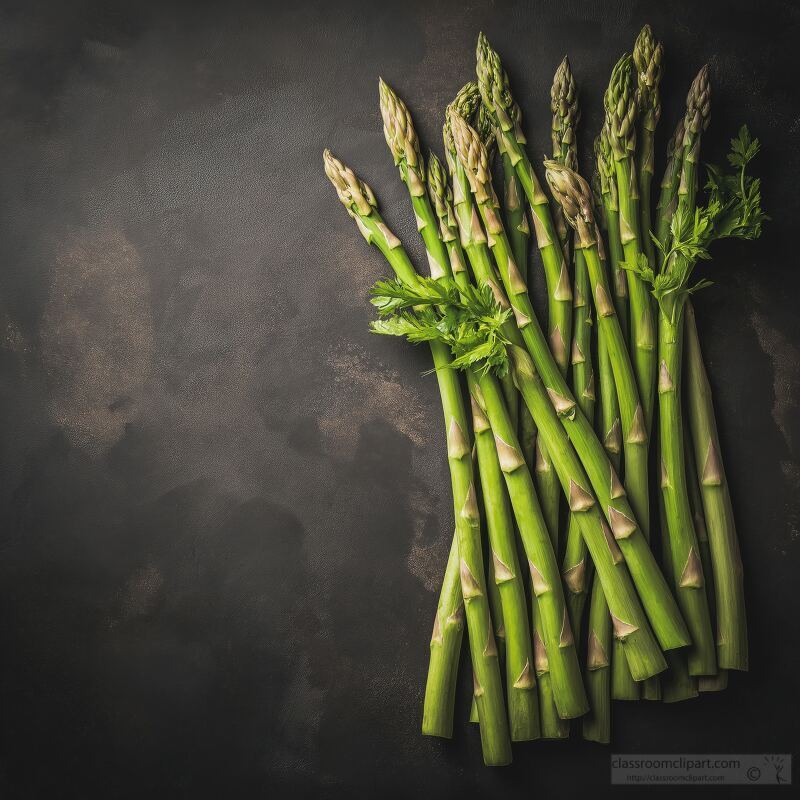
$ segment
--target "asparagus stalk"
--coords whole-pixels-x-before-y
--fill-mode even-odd
[[[495,297],[502,306],[508,307],[508,301],[499,285],[484,231],[472,198],[467,177],[462,164],[457,158],[449,116],[450,108],[463,117],[474,115],[474,106],[479,100],[477,83],[464,86],[449,107],[443,131],[443,136],[446,156],[453,177],[454,197],[456,201],[454,210],[461,234],[461,241],[477,281],[491,286]],[[568,725],[563,722],[557,712],[549,670],[549,665],[544,645],[544,633],[536,596],[533,593],[531,600],[531,614],[534,625],[534,663],[537,679],[542,737],[548,738],[562,738],[568,734]],[[529,412],[523,405],[520,416],[523,429],[522,434],[530,437],[527,442],[521,440],[520,445],[530,470],[535,466],[532,454],[536,436],[535,426]],[[506,331],[510,339],[522,346],[523,342],[516,328],[511,324]],[[543,511],[547,522],[547,513],[544,507]],[[481,133],[481,139],[485,143],[486,139]],[[548,525],[552,537],[552,528]]]
[[[491,256],[486,245],[486,238],[482,231],[478,230],[465,236],[463,232],[465,221],[460,218],[459,213],[471,215],[471,208],[465,208],[461,199],[464,193],[460,190],[467,179],[463,176],[458,176],[454,173],[455,207],[456,219],[448,219],[448,227],[453,233],[447,234],[450,251],[454,247],[453,242],[460,236],[461,253],[466,252],[470,261],[481,260],[491,261]],[[453,107],[466,119],[473,119],[480,122],[480,137],[488,149],[493,145],[494,133],[490,121],[485,115],[481,116],[480,94],[476,83],[472,82],[462,87],[449,107]],[[519,397],[508,374],[501,379],[509,412],[516,425],[518,420]],[[443,133],[446,161],[452,173],[454,169],[454,157],[452,153],[451,135],[446,114]],[[454,271],[459,278],[465,277],[462,270]]]
[[[546,176],[553,195],[563,208],[566,220],[577,232],[576,246],[583,254],[587,267],[599,328],[603,333],[605,347],[610,357],[622,419],[623,449],[627,490],[638,520],[647,517],[649,504],[647,476],[647,448],[648,438],[640,404],[636,379],[624,338],[611,297],[610,289],[598,248],[602,241],[594,216],[591,190],[583,177],[554,161],[545,161]]]
[[[576,245],[583,254],[587,264],[591,288],[589,292],[594,299],[597,314],[602,353],[610,362],[623,423],[625,466],[626,476],[634,475],[644,478],[638,487],[640,503],[644,500],[648,490],[647,479],[647,439],[643,424],[638,425],[642,435],[637,435],[637,413],[641,414],[636,381],[621,328],[617,319],[604,266],[601,262],[598,246],[602,241],[594,216],[591,191],[587,183],[576,173],[554,162],[545,162],[547,178],[554,196],[563,207],[566,221],[577,230]],[[624,666],[620,663],[613,673],[613,696],[618,699],[637,699],[639,689],[633,682]],[[629,477],[628,484],[638,486]]]
[[[637,96],[631,72],[631,55],[625,53],[615,65],[604,99],[606,114],[606,132],[613,154],[619,202],[619,216],[620,234],[626,263],[635,265],[642,250],[639,219],[639,193],[634,157],[636,140]],[[650,430],[652,423],[655,395],[656,357],[656,337],[652,303],[648,290],[639,275],[632,271],[628,277],[630,308],[630,326],[631,352],[643,408],[646,427]],[[639,521],[647,529],[648,521],[644,518]]]
[[[515,169],[530,206],[535,234],[544,269],[548,295],[549,315],[549,339],[552,352],[562,374],[566,374],[569,362],[572,306],[572,294],[565,256],[553,222],[548,201],[534,173],[524,149],[526,142],[521,126],[521,112],[511,96],[508,82],[496,53],[491,49],[485,35],[479,34],[477,50],[477,76],[483,103],[496,122],[499,152],[507,154]]]
[[[698,679],[689,674],[686,650],[677,650],[664,653],[669,669],[660,676],[662,688],[662,700],[666,703],[672,703],[694,698],[698,696]],[[660,529],[662,533],[662,561],[667,572],[672,575],[673,565],[669,540],[667,533],[667,525],[666,508],[663,493],[659,492]]]
[[[713,562],[715,602],[717,621],[717,656],[721,669],[748,670],[748,647],[743,582],[743,572],[728,483],[726,479],[714,412],[710,386],[703,361],[692,304],[688,301],[685,316],[686,351],[685,358],[686,398],[694,461],[700,478],[702,501]]]
[[[511,762],[511,749],[496,647],[489,610],[480,534],[480,524],[470,451],[466,414],[457,373],[450,366],[451,359],[446,346],[439,342],[430,342],[441,397],[448,439],[448,455],[455,511],[459,574],[468,630],[474,678],[474,695],[477,700],[484,760],[487,765],[503,765]],[[366,240],[379,248],[399,279],[409,285],[415,285],[419,278],[400,242],[385,224],[378,211],[374,193],[349,170],[327,150],[324,155],[326,173],[336,189],[339,198],[355,221]],[[413,128],[408,124],[409,135],[404,141],[398,137],[391,137],[404,152],[398,159],[402,174],[416,176],[410,180],[413,185],[423,169]],[[441,722],[443,716],[452,722],[452,711],[443,713],[434,709],[451,697],[449,689],[446,696],[426,698],[424,721],[435,723],[431,729],[422,728],[424,733],[453,735]],[[438,645],[440,636],[435,627],[431,642]],[[413,196],[427,200],[421,181],[422,194]],[[395,111],[402,112],[401,107],[395,103]]]
[[[459,577],[457,540],[454,536],[443,580],[435,616],[430,646],[430,662],[427,676],[423,714],[423,733],[450,738],[452,734],[458,668],[464,625],[463,599]]]
[[[639,109],[638,132],[637,169],[639,186],[642,246],[652,268],[655,264],[655,250],[650,234],[653,227],[651,208],[651,185],[654,172],[654,137],[661,111],[659,92],[663,54],[662,44],[656,41],[649,25],[645,25],[637,38],[632,55],[637,74]]]
[[[606,744],[610,742],[611,699],[610,690],[610,680],[611,676],[610,661],[612,641],[611,628],[611,618],[599,578],[595,575],[592,586],[587,637],[587,649],[585,679],[590,706],[590,712],[582,719],[582,734],[584,739]]]
[[[545,451],[536,452],[536,433],[531,416],[522,403],[519,414],[520,443],[527,462],[534,465],[534,476],[544,515],[556,550],[558,546],[560,486]],[[504,219],[516,265],[523,279],[528,279],[528,252],[530,229],[524,203],[524,195],[510,156],[506,151],[500,149],[504,184],[503,203]],[[496,137],[494,124],[485,107],[480,105],[481,119],[487,119]]]
[[[508,708],[512,742],[539,738],[539,711],[533,668],[533,655],[526,599],[516,552],[514,522],[493,437],[485,416],[473,402],[472,415],[475,444],[490,546],[490,601],[494,590],[498,595],[495,605],[497,613],[493,613],[496,639],[499,625],[506,643],[505,667]],[[445,169],[436,156],[431,154],[428,160],[428,191],[439,221],[440,237],[446,244],[450,262],[465,264]],[[467,371],[470,392],[474,395],[479,381],[473,371]],[[456,283],[463,287],[469,283],[467,272],[461,269],[455,278]],[[494,384],[496,378],[488,377]]]
[[[713,630],[717,630],[717,621],[715,591],[715,582],[709,538],[703,510],[699,479],[694,459],[688,422],[684,419],[684,450],[686,454],[686,471],[691,511],[698,539],[701,561],[706,584],[706,591]],[[727,688],[728,678],[728,670],[719,667],[715,676],[702,676],[697,680],[698,691],[719,691]],[[686,393],[684,388],[684,398]]]
[[[573,320],[571,359],[571,383],[578,405],[589,421],[594,420],[595,382],[592,361],[591,331],[592,327],[589,281],[585,261],[579,249],[573,249],[574,261]],[[577,169],[576,127],[580,117],[576,86],[569,61],[565,56],[556,72],[551,90],[552,132],[553,159],[572,168]],[[582,615],[590,574],[587,550],[576,519],[570,514],[562,572],[567,592],[567,601],[576,637],[580,638]],[[553,210],[562,244],[566,250],[569,246],[569,227],[559,204],[555,202]]]
[[[667,147],[667,163],[661,185],[659,200],[657,205],[656,238],[664,245],[668,245],[670,241],[670,225],[677,209],[678,195],[677,195],[683,160],[684,116],[682,116],[679,121]]]
[[[588,708],[582,681],[575,644],[566,610],[556,559],[530,474],[522,456],[516,433],[497,389],[497,383],[489,374],[479,379],[480,392],[473,392],[472,397],[486,415],[497,445],[501,466],[530,569],[539,612],[542,617],[542,626],[553,688],[553,693],[559,716],[566,718],[581,716]]]
[[[481,393],[477,376],[472,371],[468,372],[477,440],[479,430],[486,435],[485,444],[498,450],[493,453],[494,462],[501,461],[491,465],[498,483],[504,475],[529,565],[539,565],[546,580],[550,574],[547,555],[555,562],[550,536],[538,502],[529,471],[521,457],[518,463],[510,464],[508,445],[516,442],[516,452],[521,453],[516,440],[516,427],[500,394],[496,379],[490,375],[484,375],[480,380]],[[580,715],[587,709],[575,647],[559,586],[536,595],[537,615],[541,617],[541,628],[548,653],[554,702],[560,716],[567,718]],[[529,649],[526,660],[513,669],[507,681],[519,692],[525,692],[529,703],[535,683]],[[438,194],[439,206],[446,208],[449,204],[442,179],[443,171],[437,161],[431,163],[431,189]],[[514,551],[513,526],[509,517],[504,523],[505,553]],[[501,572],[505,563],[502,558],[496,559],[492,549],[496,568]],[[503,494],[501,485],[490,487],[493,494]],[[466,280],[462,273],[455,281],[464,288]],[[484,417],[478,412],[486,396]],[[453,246],[460,249],[460,242],[453,236]],[[495,437],[492,442],[488,421]]]
[[[683,334],[683,314],[687,295],[679,291],[662,299],[658,321],[659,339],[659,376],[658,383],[660,442],[662,462],[661,486],[664,498],[676,593],[692,637],[692,643],[687,654],[690,675],[714,675],[717,669],[715,649],[698,541],[692,518],[686,476],[681,399]],[[707,67],[703,67],[694,81],[687,98],[687,110],[684,122],[683,163],[678,192],[678,210],[687,217],[694,215],[696,204],[696,169],[702,130],[709,124],[710,90]],[[669,271],[680,257],[676,253],[663,270]]]
[[[651,622],[663,648],[682,647],[688,643],[688,634],[675,602],[635,519],[635,515],[612,466],[590,423],[579,409],[551,353],[533,312],[524,282],[519,279],[501,221],[495,211],[494,195],[488,171],[485,149],[475,131],[451,110],[450,117],[459,160],[463,164],[490,240],[490,244],[524,342],[533,359],[563,426],[580,455],[615,538],[619,543]],[[556,457],[548,441],[548,449],[555,463]],[[524,389],[517,383],[530,408]],[[541,426],[534,413],[534,419],[541,432]],[[608,603],[612,607],[612,598],[607,594]],[[565,479],[559,475],[563,488]]]

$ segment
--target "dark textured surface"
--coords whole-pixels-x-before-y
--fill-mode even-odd
[[[616,752],[786,752],[797,748],[796,705],[800,353],[797,264],[791,247],[797,234],[800,112],[795,84],[799,16],[792,3],[611,2],[326,4],[320,0],[280,11],[262,3],[3,3],[0,13],[0,358],[0,795],[5,798],[84,797],[429,796],[565,797],[608,782],[608,750],[578,742],[518,747],[512,769],[483,769],[476,730],[459,721],[453,743],[424,739],[418,734],[431,619],[452,523],[437,395],[425,351],[368,335],[367,287],[388,270],[358,236],[322,173],[321,151],[327,144],[373,185],[390,221],[419,255],[408,204],[383,141],[376,102],[379,73],[408,100],[426,144],[439,148],[441,110],[472,72],[475,37],[482,28],[503,55],[526,120],[533,155],[549,148],[548,89],[553,70],[567,51],[583,93],[583,151],[599,125],[602,89],[613,62],[649,20],[667,48],[662,151],[693,73],[708,59],[714,85],[713,120],[703,152],[716,160],[742,120],[762,139],[765,201],[774,219],[760,244],[719,247],[710,271],[717,284],[697,300],[746,563],[753,671],[733,677],[729,692],[676,706],[630,705],[615,709]],[[463,720],[468,708],[466,673],[458,710]]]

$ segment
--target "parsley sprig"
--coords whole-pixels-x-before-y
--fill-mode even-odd
[[[432,341],[442,342],[449,347],[453,355],[452,367],[459,369],[474,367],[482,374],[492,371],[500,377],[507,374],[509,366],[506,348],[509,342],[501,331],[512,311],[500,307],[489,287],[459,286],[451,279],[420,278],[413,286],[397,280],[378,281],[371,289],[371,300],[381,318],[371,323],[371,330],[379,334],[403,337],[413,343]]]
[[[673,321],[683,301],[693,293],[713,283],[705,278],[690,286],[689,281],[697,262],[711,258],[709,247],[715,241],[726,238],[755,239],[761,235],[762,223],[770,218],[761,209],[760,180],[746,173],[747,167],[760,150],[759,140],[752,138],[746,125],[741,127],[737,137],[731,140],[731,149],[726,159],[737,172],[725,173],[717,166],[707,165],[706,204],[691,212],[680,203],[671,222],[669,240],[665,242],[650,234],[659,252],[661,265],[657,272],[650,267],[646,257],[640,253],[636,264],[622,264],[625,268],[634,271],[653,287],[652,291],[665,315]]]

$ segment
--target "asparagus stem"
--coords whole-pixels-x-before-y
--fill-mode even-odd
[[[582,734],[584,739],[606,744],[610,742],[611,707],[610,682],[611,674],[610,663],[612,640],[612,626],[609,611],[599,578],[595,575],[592,588],[587,635],[587,656],[585,674],[585,681],[591,709],[582,721]]]
[[[506,643],[505,663],[508,710],[512,742],[539,738],[539,709],[532,664],[533,656],[526,600],[516,553],[514,524],[494,439],[484,415],[473,403],[473,430],[490,546],[489,593],[496,639]],[[439,236],[447,248],[449,264],[465,265],[465,259],[460,240],[445,169],[436,156],[431,154],[428,161],[428,191],[439,222]],[[456,283],[463,288],[470,282],[466,269],[459,269],[454,276]],[[469,370],[467,376],[470,393],[476,392],[477,376]],[[512,381],[512,399],[514,406],[518,405],[517,393]],[[500,393],[500,387],[495,377],[487,376]]]
[[[639,184],[641,237],[644,252],[651,267],[655,267],[655,250],[650,234],[653,229],[651,210],[651,185],[654,172],[654,137],[661,111],[659,93],[663,55],[663,48],[660,42],[656,41],[649,25],[645,25],[637,38],[632,54],[637,76],[639,105],[637,166],[637,173]]]
[[[474,695],[477,700],[484,760],[487,765],[503,765],[511,762],[511,748],[496,646],[488,603],[480,533],[480,523],[468,435],[467,420],[458,375],[450,366],[451,358],[446,346],[438,342],[430,342],[448,437],[448,457],[453,495],[459,558],[459,572],[464,603],[474,677]],[[379,248],[400,280],[413,285],[417,280],[417,274],[401,243],[380,218],[373,192],[329,152],[324,154],[326,172],[342,201],[368,242]],[[397,149],[393,151],[406,181],[414,183],[409,175],[419,176],[422,165],[410,116],[403,103],[382,83],[382,108],[388,141]],[[422,185],[422,198],[434,217]],[[400,130],[407,131],[405,140],[397,134]]]
[[[606,129],[596,138],[594,147],[597,166],[597,175],[600,186],[600,196],[602,200],[602,216],[608,238],[611,270],[610,278],[615,306],[620,324],[627,342],[629,339],[629,312],[627,271],[622,267],[625,257],[620,231],[618,196],[614,159]]]
[[[443,580],[430,643],[430,659],[424,700],[422,729],[424,734],[452,738],[454,708],[459,656],[464,628],[464,614],[459,572],[459,563],[457,541],[454,535]]]
[[[648,439],[632,364],[611,298],[611,292],[598,250],[598,242],[602,241],[594,217],[589,186],[581,176],[556,162],[548,161],[546,165],[546,175],[552,191],[564,210],[566,219],[578,232],[576,244],[583,254],[588,271],[591,295],[596,309],[599,329],[603,331],[604,341],[612,366],[622,420],[623,449],[627,490],[638,521],[649,517],[648,457]]]
[[[581,252],[573,246],[572,250],[574,274],[572,343],[570,364],[571,368],[570,380],[578,405],[588,420],[594,421],[595,381],[592,366],[592,348],[591,335],[592,325],[589,280],[585,261]],[[577,170],[576,129],[580,116],[576,85],[569,61],[565,56],[556,72],[551,91],[553,159],[563,164]],[[581,640],[582,616],[590,574],[588,554],[577,520],[570,514],[568,523],[563,574],[568,607],[576,638]],[[569,252],[569,228],[559,203],[554,203],[554,215],[564,251]]]
[[[688,633],[677,606],[649,548],[625,493],[591,424],[578,407],[551,353],[533,312],[525,284],[518,277],[505,233],[492,201],[494,195],[488,173],[486,154],[478,136],[461,118],[451,112],[451,120],[459,158],[464,167],[490,239],[490,245],[522,336],[551,399],[551,407],[558,409],[558,417],[579,453],[588,473],[593,488],[622,551],[661,646],[667,650],[688,644]],[[562,486],[569,494],[569,483],[559,474]],[[548,449],[554,462],[556,458],[549,440]],[[541,431],[541,425],[531,407],[537,427]],[[612,606],[612,598],[607,594],[608,603]],[[525,394],[517,379],[518,388]]]
[[[717,655],[721,669],[748,670],[748,648],[742,565],[729,489],[725,474],[710,387],[702,357],[693,308],[689,301],[686,308],[686,398],[696,470],[700,476],[702,500],[711,551],[717,619]]]
[[[683,341],[683,313],[679,306],[674,322],[663,313],[659,313],[659,418],[662,467],[661,487],[664,497],[667,522],[666,534],[670,545],[675,591],[692,639],[687,655],[690,675],[708,675],[716,673],[716,657],[698,540],[694,527],[689,502],[684,459],[681,399],[681,357]]]
[[[517,173],[519,180],[530,206],[534,230],[544,269],[548,295],[549,317],[549,339],[553,354],[562,374],[566,374],[569,362],[572,306],[572,295],[566,261],[554,224],[547,198],[533,171],[524,147],[526,142],[521,126],[521,112],[511,96],[508,82],[497,55],[490,47],[484,35],[480,33],[477,50],[477,67],[478,83],[484,105],[493,116],[497,127],[498,151],[508,156]]]
[[[575,267],[572,363],[572,387],[581,410],[589,420],[594,420],[595,382],[592,361],[591,331],[592,327],[589,278],[585,259],[581,250],[575,249]],[[567,602],[576,637],[580,639],[583,607],[585,603],[589,579],[587,561],[587,551],[577,520],[570,514],[563,565],[563,576],[566,589]]]
[[[473,424],[490,546],[490,556],[505,632],[506,651],[505,666],[508,710],[512,742],[539,738],[539,708],[533,669],[533,655],[531,633],[521,572],[516,553],[514,522],[492,433],[485,416],[473,401]],[[475,392],[478,384],[474,374],[468,373],[470,392]],[[497,382],[489,378],[496,389]]]
[[[670,224],[677,208],[678,198],[677,194],[683,159],[683,152],[682,145],[684,134],[684,117],[681,117],[672,136],[668,142],[667,153],[667,165],[662,179],[659,200],[657,206],[656,237],[663,245],[668,246],[670,238]]]
[[[676,650],[665,654],[669,668],[664,674],[660,676],[663,702],[672,703],[694,698],[698,696],[698,679],[689,675],[687,660],[687,654],[685,650]],[[667,530],[667,523],[665,503],[663,493],[659,492],[660,529],[662,533],[661,541],[662,547],[662,560],[666,571],[671,574],[673,567],[672,557],[668,537],[664,534]],[[658,461],[661,460],[659,447]]]
[[[569,722],[561,718],[555,699],[553,683],[550,672],[549,661],[545,644],[545,634],[542,619],[542,614],[536,594],[532,590],[531,595],[531,608],[534,627],[534,664],[539,692],[541,731],[542,738],[549,739],[563,739],[569,736]]]
[[[684,418],[684,447],[687,483],[689,491],[690,506],[698,540],[703,571],[705,578],[705,588],[711,619],[712,630],[716,630],[718,626],[716,609],[715,582],[710,545],[703,510],[699,479],[694,459],[688,421]],[[718,665],[717,674],[713,676],[703,676],[698,679],[698,691],[719,691],[727,688],[727,671]]]
[[[565,605],[556,559],[531,476],[520,451],[518,440],[495,380],[487,375],[479,378],[480,393],[472,392],[473,401],[480,406],[488,419],[500,457],[500,463],[531,572],[533,589],[541,616],[555,703],[561,718],[570,718],[582,715],[588,708],[581,677],[575,644]],[[529,663],[525,678],[534,686],[532,664]]]
[[[639,681],[658,673],[666,666],[634,587],[619,546],[597,505],[596,499],[589,488],[588,478],[569,440],[549,395],[526,350],[510,345],[510,353],[516,382],[540,431],[547,439],[562,486],[570,500],[571,510],[576,512],[590,555],[602,582],[612,618],[615,637],[624,643],[626,657],[633,673]]]
[[[635,151],[637,106],[636,93],[631,74],[631,55],[625,54],[615,65],[604,99],[606,111],[606,131],[613,153],[619,202],[619,219],[620,233],[626,264],[637,265],[641,246],[638,183],[633,155]],[[633,271],[628,273],[631,328],[630,336],[632,357],[647,429],[651,429],[655,395],[656,357],[656,338],[652,299],[641,277]],[[639,520],[647,529],[647,521]]]

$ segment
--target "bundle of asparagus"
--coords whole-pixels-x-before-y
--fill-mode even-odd
[[[465,84],[444,113],[444,165],[433,152],[424,159],[408,106],[383,80],[379,83],[380,105],[386,142],[405,185],[427,255],[429,277],[418,273],[402,244],[381,217],[373,191],[327,150],[324,170],[366,241],[379,249],[395,275],[372,286],[373,332],[429,343],[442,400],[456,529],[433,623],[422,725],[423,734],[452,737],[459,654],[466,623],[475,693],[471,718],[478,722],[486,765],[510,763],[512,741],[568,737],[570,719],[580,719],[583,738],[608,743],[612,699],[680,700],[726,686],[728,670],[747,670],[748,656],[741,559],[712,401],[689,296],[710,282],[690,283],[694,268],[719,238],[757,239],[763,222],[759,181],[745,172],[760,147],[744,126],[732,143],[729,174],[709,165],[702,197],[697,173],[701,138],[710,118],[709,68],[701,68],[667,150],[667,165],[654,212],[651,201],[655,133],[660,114],[662,48],[646,25],[633,47],[614,67],[605,97],[605,122],[595,141],[592,187],[578,172],[577,129],[580,114],[576,82],[566,57],[556,71],[551,94],[552,159],[544,162],[544,186],[530,162],[519,108],[497,53],[482,34],[477,41],[477,81]],[[543,330],[528,294],[529,218],[546,280],[549,314]],[[502,203],[492,183],[492,159],[495,143],[503,179]],[[650,491],[657,480],[660,515],[650,513]],[[660,532],[660,558],[650,543],[650,529]]]

